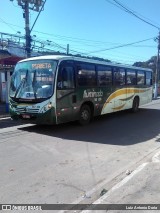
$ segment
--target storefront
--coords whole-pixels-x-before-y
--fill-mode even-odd
[[[12,75],[14,68],[17,62],[22,59],[22,58],[12,55],[7,51],[5,50],[0,50],[0,103],[8,103],[8,93],[10,80],[10,76]]]

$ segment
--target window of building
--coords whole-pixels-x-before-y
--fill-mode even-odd
[[[78,74],[78,85],[81,86],[96,86],[96,76],[95,65],[91,64],[84,63],[84,65],[82,62],[81,64],[77,64]]]
[[[97,67],[98,75],[98,82],[99,86],[104,86],[111,85],[112,83],[112,72],[111,67],[103,66],[102,65],[98,65]]]

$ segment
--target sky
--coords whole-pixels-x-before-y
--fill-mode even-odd
[[[152,56],[157,55],[157,42],[153,39],[158,36],[158,28],[160,28],[160,0],[119,0],[117,1],[131,10],[141,18],[155,26],[152,26],[119,8],[114,0],[46,0],[46,3],[31,33],[32,36],[36,34],[36,39],[45,41],[50,40],[54,44],[59,45],[54,49],[64,52],[68,43],[70,48],[70,53],[76,54],[79,53],[83,55],[101,57],[116,62],[126,64],[132,64],[137,61],[144,61],[149,60]],[[11,0],[0,0],[1,5],[0,10],[0,32],[15,34],[20,31],[22,36],[25,34],[25,25],[22,8],[17,4],[17,0],[9,1]],[[38,14],[38,13],[31,10],[30,13],[30,28],[31,28]],[[124,47],[114,48],[115,47],[141,41],[143,40],[148,40],[146,41]]]

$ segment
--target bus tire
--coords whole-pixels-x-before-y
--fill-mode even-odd
[[[133,101],[132,107],[131,111],[134,113],[136,113],[139,109],[139,98],[137,97],[135,97]]]
[[[91,119],[92,116],[90,107],[86,104],[82,105],[82,106],[80,110],[79,117],[79,123],[82,125],[86,125],[90,123]]]

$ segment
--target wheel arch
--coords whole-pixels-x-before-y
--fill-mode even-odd
[[[139,102],[140,104],[140,99],[139,95],[135,95],[134,100],[133,98],[133,102],[136,98]]]
[[[131,112],[135,113],[136,112],[139,110],[140,101],[140,97],[137,95],[136,95],[133,100],[132,105]]]
[[[83,105],[88,105],[90,107],[91,111],[91,116],[93,117],[94,116],[94,112],[95,108],[93,102],[91,101],[87,101],[83,102],[80,108],[80,110]]]

